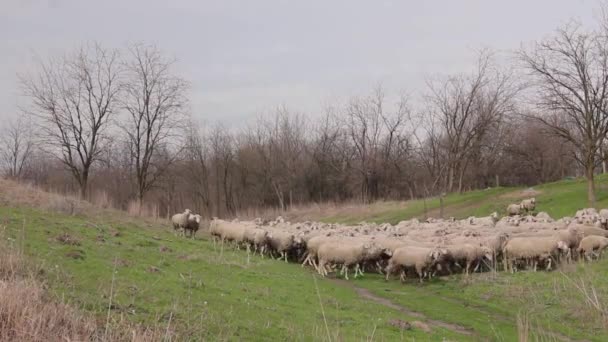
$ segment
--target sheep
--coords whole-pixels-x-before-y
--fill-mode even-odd
[[[608,231],[604,229],[589,225],[583,224],[572,224],[568,227],[575,227],[578,231],[582,233],[584,237],[594,235],[608,237]]]
[[[599,236],[591,235],[593,236],[588,236],[582,239],[579,246],[577,250],[580,256],[585,258],[590,261],[593,254],[594,256],[597,251],[597,257],[600,258],[603,250],[608,246],[608,237]]]
[[[400,280],[404,281],[406,272],[408,268],[414,268],[419,278],[420,282],[422,282],[424,277],[428,274],[431,269],[434,268],[441,255],[447,253],[446,251],[435,248],[416,247],[412,246],[407,246],[396,249],[389,261],[388,265],[386,268],[386,280],[388,280],[390,275],[397,270],[401,271]]]
[[[469,274],[471,266],[475,263],[477,263],[476,269],[485,258],[488,262],[492,262],[493,258],[493,251],[489,247],[469,244],[465,244],[461,245],[457,245],[447,246],[445,248],[451,255],[459,266],[465,269],[465,274]],[[459,264],[462,262],[464,264]]]
[[[322,276],[326,276],[328,273],[325,266],[330,263],[340,265],[342,265],[342,271],[346,273],[344,278],[348,280],[348,271],[351,266],[355,266],[355,279],[360,271],[360,263],[374,256],[379,256],[381,253],[381,248],[371,243],[347,244],[336,242],[332,242],[330,243],[326,243],[320,246],[317,254],[319,259],[318,271]]]
[[[496,268],[495,264],[502,256],[502,252],[505,245],[509,238],[509,234],[505,233],[500,233],[498,234],[480,241],[481,245],[489,248],[492,252],[492,265],[495,270]]]
[[[545,222],[550,223],[556,221],[546,212],[540,212],[535,215],[537,222]]]
[[[535,198],[532,198],[528,199],[522,200],[520,204],[522,208],[523,208],[525,212],[531,212],[535,210],[536,201]]]
[[[520,215],[524,209],[521,204],[509,204],[507,208],[507,213],[509,216]]]
[[[504,257],[503,258],[504,266],[505,270],[510,270],[512,274],[515,269],[515,262],[519,259],[523,259],[529,262],[532,261],[534,271],[536,271],[538,261],[541,257],[546,258],[547,255],[556,256],[562,253],[568,255],[570,250],[567,243],[551,236],[539,236],[533,237],[515,237],[510,239],[506,244],[503,250]],[[550,269],[551,265],[550,263],[547,269]]]
[[[173,225],[175,235],[177,235],[178,231],[181,231],[182,234],[185,234],[185,228],[188,224],[188,220],[189,216],[191,213],[190,209],[185,209],[184,213],[179,213],[172,216],[171,220]]]
[[[189,237],[193,239],[195,235],[198,230],[202,219],[201,215],[196,214],[196,215],[189,214],[188,217],[186,226],[184,228],[184,235],[186,235],[186,231],[190,232],[189,233]]]
[[[247,245],[248,249],[252,248],[255,253],[259,251],[259,255],[263,257],[270,240],[268,235],[269,235],[268,231],[260,228],[254,227],[246,227],[243,238]]]
[[[275,229],[269,233],[268,238],[269,238],[270,246],[274,252],[279,253],[279,259],[283,258],[286,263],[287,261],[288,252],[294,247],[295,241],[295,237],[292,233]]]
[[[475,217],[471,217],[470,216],[469,221],[471,225],[479,225],[490,226],[494,227],[496,223],[498,220],[498,214],[497,212],[493,212],[493,213],[486,217],[481,217],[477,218]]]

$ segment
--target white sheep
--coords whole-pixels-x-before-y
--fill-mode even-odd
[[[603,251],[608,245],[608,237],[592,235],[586,237],[582,239],[577,250],[580,256],[585,258],[590,261],[593,254],[599,258],[600,258]]]
[[[294,247],[295,241],[295,235],[289,232],[276,229],[270,232],[268,236],[271,248],[275,252],[279,254],[279,259],[283,258],[285,262],[287,262],[288,252]]]
[[[488,226],[494,227],[498,220],[499,220],[497,212],[494,212],[488,216],[484,217],[478,217],[480,218],[475,217],[471,217],[467,220],[469,220],[469,224],[473,225],[477,225]]]
[[[521,201],[521,207],[527,212],[531,212],[535,210],[536,203],[536,199],[534,198],[529,198],[531,199],[526,199]]]
[[[459,266],[465,269],[465,274],[469,274],[472,265],[476,264],[476,269],[479,267],[482,261],[486,260],[491,263],[493,262],[493,251],[489,247],[477,245],[467,244],[457,245],[446,246],[445,248],[451,255]]]
[[[550,223],[555,221],[548,213],[543,211],[536,214],[536,220],[539,222],[545,222]]]
[[[328,264],[342,265],[342,269],[341,273],[345,273],[345,279],[348,279],[348,270],[353,266],[355,266],[355,279],[361,272],[360,265],[364,262],[380,255],[382,251],[380,247],[370,242],[364,243],[348,243],[330,242],[320,246],[317,254],[319,259],[318,272],[325,277],[328,273],[326,267]]]
[[[268,231],[260,228],[254,227],[246,227],[244,233],[243,238],[246,243],[248,248],[252,248],[254,253],[258,252],[263,257],[266,250],[270,242],[269,235]]]
[[[179,231],[181,234],[185,234],[185,228],[188,224],[188,219],[191,213],[191,209],[185,209],[184,213],[179,213],[172,216],[171,220],[173,225],[174,231],[176,235],[177,235]]]
[[[412,268],[416,271],[421,283],[426,275],[431,275],[430,271],[434,268],[441,255],[447,252],[434,248],[417,247],[411,246],[407,246],[396,249],[389,261],[386,271],[386,280],[388,280],[390,275],[399,270],[401,275],[400,277],[401,281],[404,281],[407,270]]]
[[[524,209],[521,204],[509,204],[507,208],[507,213],[509,216],[520,215]]]
[[[515,270],[515,265],[518,260],[522,259],[528,262],[532,262],[533,269],[536,271],[537,264],[539,260],[546,259],[546,255],[554,256],[558,256],[562,253],[568,255],[570,250],[567,243],[551,236],[546,237],[544,236],[533,237],[515,237],[510,239],[506,244],[503,250],[503,258],[505,270],[510,270],[512,274]],[[552,268],[550,262],[547,268],[548,269]]]

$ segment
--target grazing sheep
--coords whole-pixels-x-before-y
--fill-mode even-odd
[[[507,208],[507,214],[510,216],[519,215],[522,213],[523,209],[522,205],[520,204],[509,204]]]
[[[179,213],[172,216],[171,220],[174,228],[175,236],[179,231],[181,234],[185,234],[185,229],[188,224],[188,219],[191,213],[190,209],[185,209],[184,213]]]
[[[522,208],[523,208],[525,212],[531,212],[535,210],[536,201],[535,198],[529,198],[531,199],[526,199],[521,202],[520,204]]]
[[[579,246],[577,250],[580,256],[590,261],[592,260],[592,254],[600,258],[603,251],[608,245],[608,238],[603,236],[599,236],[591,235],[593,236],[588,236],[582,239]]]
[[[388,280],[390,275],[399,270],[401,275],[400,277],[401,281],[404,281],[407,270],[412,268],[416,271],[421,283],[426,275],[431,275],[430,270],[434,268],[441,255],[446,253],[446,252],[436,248],[431,248],[407,246],[396,249],[389,261],[386,271],[386,280]]]
[[[546,258],[547,255],[554,257],[564,254],[568,255],[570,250],[567,243],[551,236],[533,236],[531,237],[515,237],[510,239],[506,244],[503,251],[504,256],[503,259],[505,270],[510,270],[512,274],[515,270],[515,265],[518,260],[521,259],[532,263],[535,272],[539,258]],[[549,263],[549,269],[551,266]]]

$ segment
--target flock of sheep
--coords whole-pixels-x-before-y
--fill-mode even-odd
[[[402,282],[407,277],[418,277],[421,282],[426,278],[458,272],[468,273],[502,269],[512,272],[523,269],[553,269],[557,263],[580,259],[590,260],[601,257],[601,253],[608,245],[608,209],[603,209],[599,212],[592,208],[580,210],[572,217],[564,217],[556,221],[544,212],[533,215],[537,203],[533,198],[508,206],[507,211],[509,215],[499,219],[497,212],[485,217],[470,217],[464,220],[446,219],[428,219],[424,222],[414,219],[400,222],[396,225],[363,223],[353,226],[313,222],[291,223],[280,217],[272,221],[255,220],[251,221],[227,221],[214,218],[210,223],[209,232],[215,241],[228,242],[252,252],[298,262],[315,268],[318,273],[324,276],[331,272],[339,272],[347,279],[350,271],[356,277],[368,271],[374,271],[386,275],[387,280],[393,275],[399,275]],[[200,224],[200,217],[187,210],[173,217],[174,228],[193,236]]]

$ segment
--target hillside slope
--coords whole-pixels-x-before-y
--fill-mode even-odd
[[[557,272],[484,273],[466,277],[459,275],[437,279],[427,283],[386,281],[379,275],[367,274],[361,279],[346,281],[330,277],[322,280],[310,269],[294,264],[250,255],[245,251],[213,244],[202,231],[194,241],[175,237],[168,224],[129,217],[119,212],[91,208],[77,201],[55,199],[52,206],[45,194],[30,194],[37,201],[21,200],[13,201],[4,190],[0,196],[0,221],[3,244],[17,251],[22,251],[43,268],[48,287],[55,298],[94,315],[101,322],[127,320],[162,329],[175,340],[387,340],[446,340],[459,341],[482,340],[512,341],[526,335],[545,341],[608,340],[608,321],[605,309],[608,305],[608,260],[587,264],[565,265]],[[447,196],[446,214],[462,217],[474,214],[486,214],[532,192],[505,188]],[[540,209],[558,216],[584,206],[584,184],[579,180],[553,183],[534,188]],[[351,220],[398,220],[423,214],[419,202],[407,203],[406,210],[396,208]],[[606,191],[600,190],[600,204],[607,202]],[[324,219],[337,221],[351,218],[335,216]]]
[[[509,203],[516,203],[525,198],[533,197],[537,198],[537,211],[545,211],[554,217],[573,215],[576,210],[587,207],[586,181],[580,178],[544,184],[530,188],[515,188],[503,187],[472,191],[461,194],[450,194],[445,197],[443,214],[445,218],[449,217],[464,218],[470,216],[485,216],[495,211],[504,216],[506,207]],[[310,219],[328,222],[335,222],[353,224],[364,221],[382,223],[386,222],[395,224],[402,220],[413,218],[440,217],[440,202],[437,197],[425,200],[399,201],[380,201],[367,205],[353,204],[318,206],[317,205],[297,208],[285,214],[292,220],[305,220]],[[599,175],[596,180],[597,208],[608,207],[608,175]]]

